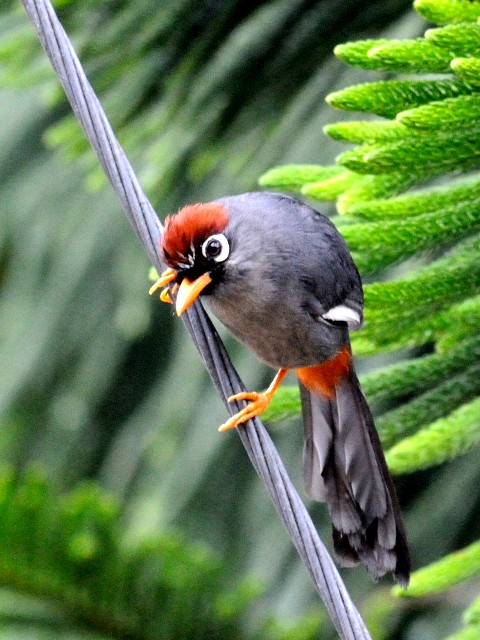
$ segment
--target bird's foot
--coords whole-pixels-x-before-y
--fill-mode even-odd
[[[265,392],[243,392],[233,395],[228,398],[228,402],[244,400],[250,400],[249,404],[233,416],[226,422],[219,427],[218,431],[223,432],[236,427],[261,414],[270,405],[272,395],[267,391]]]
[[[169,290],[168,286],[177,276],[176,272],[172,268],[168,268],[168,269],[164,271],[154,285],[150,288],[149,293],[151,295],[156,292],[159,288],[163,288],[163,289],[160,295],[160,301],[170,303],[172,302],[171,298],[169,294]],[[178,285],[175,284],[173,288],[173,292],[178,289]]]
[[[230,418],[230,419],[219,427],[218,431],[223,432],[236,427],[259,415],[264,412],[269,405],[273,397],[281,382],[287,373],[288,369],[280,369],[277,373],[269,387],[265,392],[242,392],[229,397],[228,402],[243,400],[250,400],[249,404],[243,409]]]

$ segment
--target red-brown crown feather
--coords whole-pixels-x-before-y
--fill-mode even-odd
[[[162,240],[162,246],[165,262],[170,266],[175,268],[180,263],[184,263],[186,257],[191,251],[191,246],[198,247],[211,235],[223,232],[228,222],[228,216],[226,208],[221,203],[202,203],[184,206],[176,215],[166,217],[165,228]]]

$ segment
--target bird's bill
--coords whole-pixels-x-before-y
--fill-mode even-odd
[[[206,286],[212,282],[212,279],[208,273],[205,273],[193,281],[191,281],[187,278],[183,279],[179,287],[176,299],[176,312],[179,317],[194,301],[195,301]]]

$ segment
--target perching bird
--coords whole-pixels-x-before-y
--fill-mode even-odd
[[[176,310],[179,316],[200,295],[234,336],[253,350],[260,360],[279,370],[268,390],[263,393],[242,393],[228,400],[248,400],[246,407],[225,423],[219,430],[235,427],[264,410],[287,371],[294,369],[300,384],[305,437],[303,467],[306,490],[313,499],[327,502],[332,520],[334,548],[343,566],[352,566],[362,561],[376,579],[391,571],[399,584],[407,587],[410,571],[410,556],[400,508],[369,408],[362,392],[354,369],[348,331],[360,328],[363,320],[363,295],[360,276],[343,239],[330,220],[303,203],[282,194],[255,192],[184,207],[175,215],[167,218],[161,247],[167,268],[151,291],[170,286],[176,293]],[[171,301],[166,288],[160,298],[165,301]]]

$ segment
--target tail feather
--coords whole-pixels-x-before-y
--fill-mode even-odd
[[[398,582],[405,587],[408,583],[410,570],[410,557],[401,513],[393,484],[367,402],[364,397],[354,370],[351,366],[346,375],[336,382],[335,394],[330,397],[300,384],[305,431],[304,466],[304,480],[307,492],[313,499],[327,502],[332,520],[334,548],[342,564],[351,566],[362,562],[376,579],[391,571]]]

